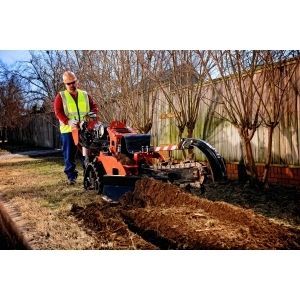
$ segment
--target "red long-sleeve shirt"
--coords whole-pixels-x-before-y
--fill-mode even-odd
[[[58,93],[54,101],[54,110],[56,117],[66,125],[68,124],[68,118],[65,114],[63,104],[63,102],[60,94]],[[90,112],[93,112],[97,113],[98,111],[98,106],[90,95],[88,95],[90,108]],[[75,98],[73,95],[71,95],[77,104],[78,94],[78,92]]]

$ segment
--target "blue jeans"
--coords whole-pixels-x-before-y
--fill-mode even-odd
[[[67,175],[68,180],[76,180],[78,175],[78,171],[76,169],[76,162],[75,160],[77,151],[77,147],[74,143],[73,136],[72,138],[72,133],[62,133],[61,135],[64,161],[65,165],[64,173]],[[78,150],[79,158],[80,158],[83,169],[85,169],[84,158],[81,152],[79,151]]]

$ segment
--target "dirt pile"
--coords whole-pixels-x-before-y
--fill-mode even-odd
[[[85,208],[75,205],[72,206],[71,213],[75,215],[80,220],[82,220],[87,229],[93,231],[93,235],[97,237],[98,245],[96,241],[93,247],[94,249],[111,250],[126,250],[133,249],[148,250],[146,249],[155,250],[159,249],[153,244],[148,242],[135,233],[130,230],[122,218],[122,208],[120,205],[110,204],[104,201],[89,204]]]
[[[127,249],[130,244],[132,249],[300,249],[300,230],[294,229],[282,224],[278,224],[256,213],[251,209],[247,209],[221,201],[214,202],[191,194],[171,184],[157,181],[150,178],[144,178],[137,182],[134,192],[127,192],[117,204],[110,204],[104,201],[91,204],[85,208],[73,206],[72,212],[77,218],[82,220],[87,228],[96,232],[102,242],[99,245],[99,249]]]
[[[269,184],[268,187],[262,188],[254,187],[256,188],[251,188],[249,184],[232,180],[228,180],[223,182],[209,183],[205,183],[205,192],[201,195],[197,189],[193,189],[192,192],[202,198],[208,199],[212,201],[224,201],[228,203],[248,209],[252,209],[253,211],[266,217],[276,219],[287,224],[300,227],[300,187],[288,187],[277,184]]]

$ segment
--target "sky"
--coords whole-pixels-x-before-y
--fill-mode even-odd
[[[0,50],[0,60],[7,65],[11,65],[12,64],[16,61],[21,60],[25,60],[29,57],[29,53],[28,50]]]

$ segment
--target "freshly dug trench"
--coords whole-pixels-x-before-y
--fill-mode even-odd
[[[123,208],[122,215],[126,220],[130,224],[146,234],[152,236],[153,240],[163,238],[170,241],[173,249],[293,249],[300,249],[300,231],[283,225],[277,224],[264,217],[254,213],[252,210],[239,207],[223,202],[213,202],[190,194],[171,184],[157,181],[150,178],[145,178],[137,182],[134,193],[126,193],[120,200]]]
[[[257,214],[252,210],[229,204],[221,201],[215,202],[193,195],[171,184],[145,177],[137,182],[133,192],[128,192],[120,198],[120,202],[116,206],[105,202],[92,203],[84,209],[73,207],[73,213],[84,222],[89,229],[96,231],[99,236],[99,249],[105,249],[104,245],[111,245],[113,249],[161,249],[300,249],[300,230],[294,229],[287,226],[275,223],[267,218]]]
[[[99,202],[95,202],[88,205],[84,208],[76,205],[72,205],[71,213],[74,214],[77,219],[82,220],[86,227],[94,232],[93,236],[96,237],[98,242],[94,242],[94,249],[109,250],[149,250],[156,250],[159,248],[146,241],[137,234],[129,230],[128,226],[123,220],[121,216],[121,206],[111,205],[104,201]]]

